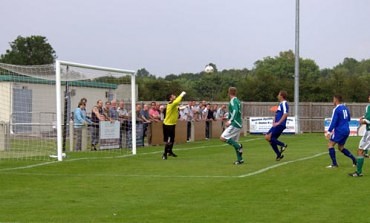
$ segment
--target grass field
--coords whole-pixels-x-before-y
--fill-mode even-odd
[[[151,147],[139,148],[137,157],[126,154],[115,156],[109,153],[69,153],[67,160],[60,162],[0,161],[0,222],[177,222],[254,222],[311,222],[369,222],[368,207],[370,200],[368,193],[370,182],[370,160],[365,160],[364,171],[365,176],[361,178],[350,178],[347,173],[355,171],[349,158],[337,152],[337,157],[340,167],[336,169],[325,169],[330,162],[327,152],[327,142],[322,134],[306,134],[297,136],[285,135],[280,138],[289,145],[283,160],[277,162],[273,152],[262,136],[248,136],[241,139],[245,148],[246,164],[234,167],[235,152],[231,147],[216,140],[190,143],[175,146],[175,151],[180,157],[161,160],[162,147]],[[352,153],[356,153],[359,137],[352,137],[348,140],[347,147]]]

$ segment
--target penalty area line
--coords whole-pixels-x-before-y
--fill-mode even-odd
[[[242,178],[256,175],[262,173],[263,173],[269,170],[282,166],[292,163],[303,161],[315,158],[321,156],[325,154],[327,154],[327,152],[323,152],[313,155],[314,156],[305,157],[298,159],[285,162],[284,162],[267,167],[250,173],[238,176],[240,178]]]

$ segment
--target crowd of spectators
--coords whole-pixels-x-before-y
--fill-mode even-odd
[[[86,111],[87,98],[82,98],[79,103],[77,108],[73,112],[74,127],[77,134],[75,148],[75,150],[81,150],[81,126],[86,125],[91,126],[91,149],[95,151],[99,140],[99,121],[119,121],[120,123],[124,123],[124,121],[131,121],[132,110],[125,109],[125,100],[115,100],[107,101],[98,100],[90,113]],[[184,105],[179,106],[179,120],[187,121],[187,141],[190,141],[191,127],[191,122],[204,120],[206,122],[205,137],[206,139],[210,138],[210,123],[214,120],[227,120],[227,111],[225,103],[221,105],[208,103],[205,101],[201,101],[197,102],[193,100]],[[148,103],[137,103],[135,109],[136,117],[136,121],[143,124],[143,138],[150,134],[148,127],[150,123],[163,121],[166,113],[166,104],[154,102]],[[121,124],[121,135],[124,130]],[[224,129],[223,122],[222,123],[222,129]],[[120,143],[122,142],[122,138],[120,138]]]

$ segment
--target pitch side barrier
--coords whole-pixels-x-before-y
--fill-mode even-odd
[[[213,121],[207,121],[203,120],[197,121],[191,121],[189,127],[190,125],[190,135],[188,140],[188,121],[179,120],[176,125],[175,139],[175,143],[185,143],[188,141],[197,141],[206,139],[206,122],[209,122],[209,138],[219,138],[223,130],[223,122],[219,120]],[[163,145],[163,122],[161,121],[159,122],[154,122],[150,123],[149,128],[150,128],[148,137],[148,143],[151,145]]]

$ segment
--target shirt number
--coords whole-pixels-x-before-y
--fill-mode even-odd
[[[343,110],[343,118],[346,119],[348,118],[348,114],[347,110]]]

